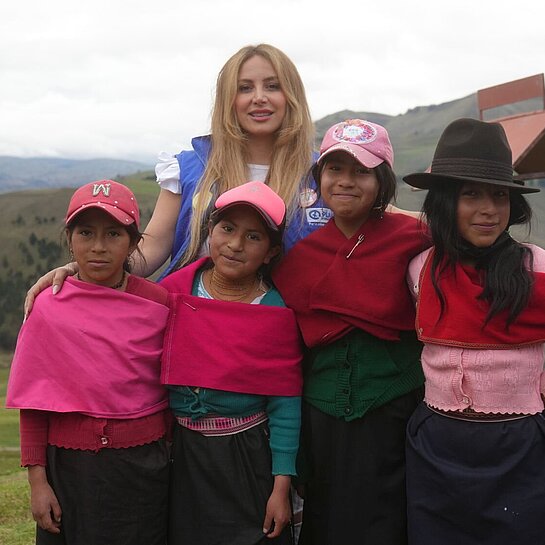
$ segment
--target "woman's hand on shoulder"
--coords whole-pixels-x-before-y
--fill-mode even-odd
[[[274,479],[274,485],[273,490],[268,500],[266,508],[266,514],[263,526],[263,532],[270,538],[274,538],[279,536],[285,527],[291,521],[291,510],[289,498],[289,493],[291,481],[291,477],[284,475],[276,475]]]
[[[37,280],[36,282],[27,292],[24,304],[24,319],[26,320],[32,309],[35,299],[39,293],[50,286],[52,287],[53,296],[60,291],[66,277],[76,274],[78,271],[78,266],[76,262],[72,262],[48,272]]]

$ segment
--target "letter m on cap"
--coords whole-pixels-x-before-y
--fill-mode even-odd
[[[109,197],[110,191],[110,185],[108,182],[107,184],[101,183],[97,183],[93,184],[93,194],[92,192],[93,197],[94,197],[98,196],[101,192],[105,197]]]

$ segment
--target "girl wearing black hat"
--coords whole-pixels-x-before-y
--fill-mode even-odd
[[[429,190],[423,208],[435,246],[414,259],[409,268],[409,283],[417,300],[417,333],[425,345],[421,358],[426,380],[424,401],[409,422],[407,440],[407,467],[409,544],[418,545],[542,543],[545,535],[545,442],[543,350],[545,339],[545,251],[536,246],[515,241],[508,233],[509,225],[530,223],[531,209],[522,194],[538,191],[512,179],[511,152],[502,125],[461,118],[447,126],[438,143],[430,173],[412,174],[404,178],[409,185]]]

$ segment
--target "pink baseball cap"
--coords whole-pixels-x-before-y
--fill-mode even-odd
[[[224,210],[233,206],[242,204],[251,206],[262,216],[268,227],[274,231],[280,231],[283,227],[286,211],[285,203],[279,195],[263,182],[255,181],[251,181],[227,191],[220,195],[215,202],[215,206],[216,210]]]
[[[65,222],[67,224],[71,222],[76,215],[89,208],[101,208],[121,224],[128,225],[135,223],[136,227],[139,228],[139,208],[135,197],[132,191],[124,185],[112,180],[102,180],[89,183],[84,185],[75,191],[70,201],[66,215]]]
[[[385,162],[392,168],[394,159],[393,149],[386,129],[380,125],[365,120],[355,119],[350,119],[334,125],[326,132],[320,147],[320,156],[317,163],[321,163],[324,157],[336,151],[343,151],[350,154],[365,167],[373,168]]]

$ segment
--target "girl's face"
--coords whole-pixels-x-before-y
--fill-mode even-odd
[[[112,286],[119,282],[123,274],[123,266],[126,259],[135,249],[136,245],[131,243],[130,236],[124,226],[113,219],[109,214],[98,208],[90,208],[77,216],[75,225],[71,235],[67,234],[69,245],[79,266],[79,275],[82,281],[107,286]]]
[[[216,270],[224,276],[234,281],[256,275],[260,267],[264,264],[268,264],[271,260],[280,250],[279,246],[271,247],[269,235],[259,213],[249,206],[241,205],[228,209],[216,225],[210,228],[210,256],[215,266]]]
[[[348,153],[341,151],[332,153],[326,158],[321,174],[321,192],[325,203],[334,212],[334,221],[338,227],[349,239],[368,218],[372,208],[379,194],[380,185],[373,169],[369,169],[360,163]]]
[[[277,75],[269,61],[259,55],[255,55],[242,64],[238,78],[238,89],[234,105],[237,119],[243,131],[254,137],[271,137],[280,129],[286,112],[286,98],[280,86]]]
[[[467,182],[462,185],[459,196],[457,210],[457,225],[460,236],[468,242],[477,247],[487,247],[493,244],[502,233],[507,229],[510,213],[510,205],[509,190],[502,186],[485,183],[473,182]]]

